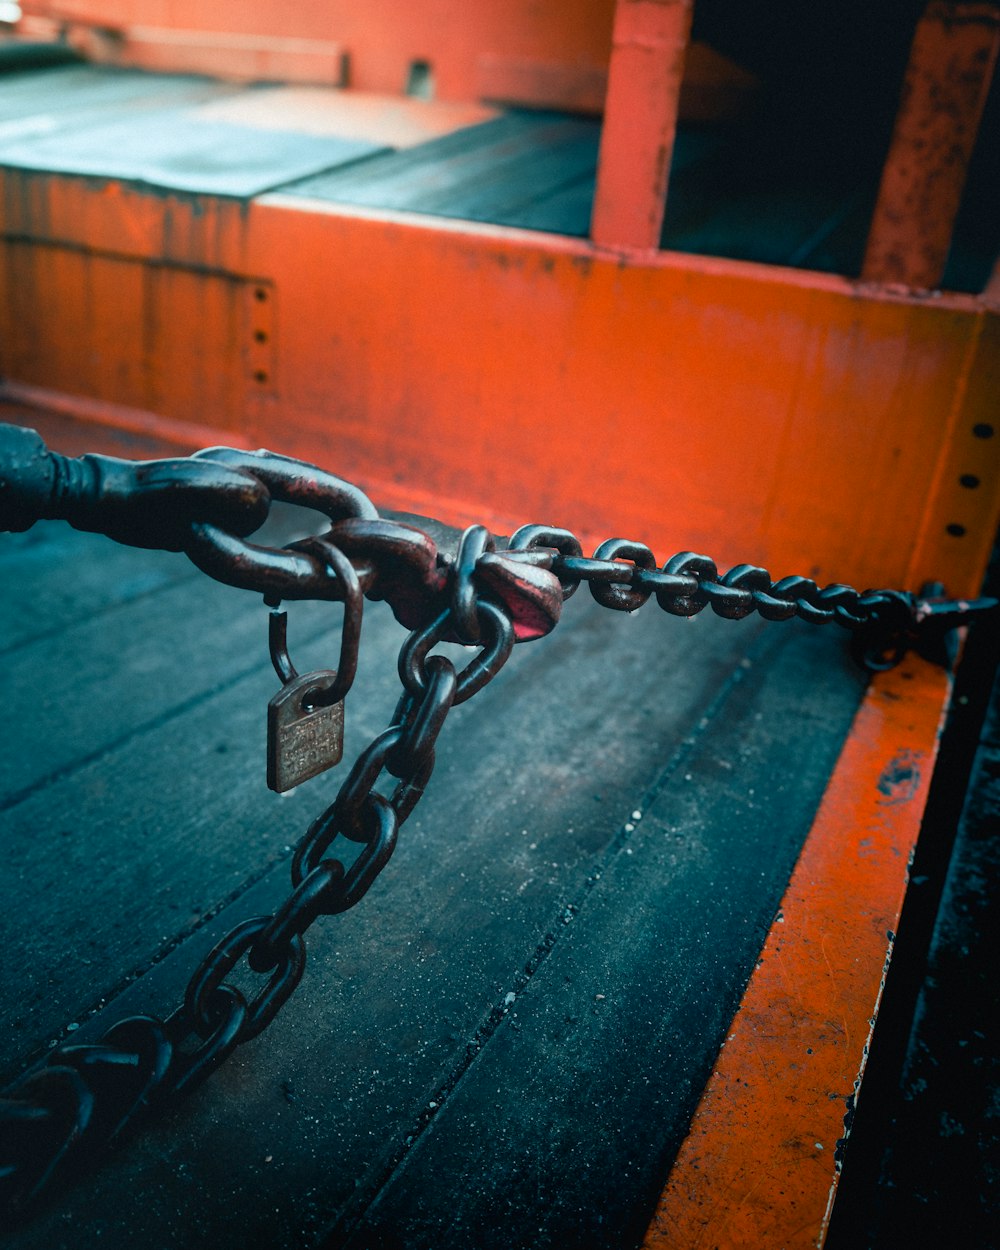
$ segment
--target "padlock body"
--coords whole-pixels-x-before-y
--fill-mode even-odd
[[[331,686],[337,675],[333,670],[318,670],[297,677],[282,687],[269,701],[267,721],[267,785],[274,791],[282,793],[292,789],[338,763],[343,755],[344,705],[340,702],[326,706],[315,703],[316,698]]]

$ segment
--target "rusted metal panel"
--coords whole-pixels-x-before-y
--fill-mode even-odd
[[[1000,5],[973,0],[932,0],[916,29],[895,129],[872,222],[862,273],[864,280],[924,289],[938,287],[943,274],[969,163],[1000,46]]]
[[[924,301],[864,290],[833,277],[665,253],[632,265],[596,255],[585,241],[354,210],[281,196],[266,196],[243,211],[200,216],[186,202],[157,202],[112,184],[93,193],[73,181],[48,181],[47,216],[72,238],[95,226],[98,236],[155,257],[169,220],[177,223],[162,248],[195,261],[181,272],[21,241],[7,244],[3,372],[15,380],[214,427],[312,459],[325,459],[381,488],[391,503],[456,521],[495,519],[500,530],[535,514],[598,539],[614,529],[673,549],[679,537],[728,564],[750,558],[778,575],[793,572],[869,585],[944,580],[952,593],[975,594],[1000,503],[992,467],[982,471],[976,528],[958,540],[947,532],[952,500],[935,501],[917,566],[909,553],[943,469],[942,431],[961,385],[963,412],[985,414],[991,401],[991,371],[969,349],[996,315],[967,296]],[[246,279],[203,275],[194,267],[221,263],[231,272],[271,276],[273,372],[258,382],[241,351],[257,350],[242,310],[253,289]],[[153,337],[136,351],[145,288],[173,292],[170,305],[149,304]],[[517,465],[516,489],[497,495],[495,464]],[[86,305],[86,271],[109,295]],[[538,438],[539,413],[560,435]],[[208,390],[195,386],[197,361],[203,361]],[[153,385],[136,376],[145,351]]]
[[[28,384],[146,412],[169,412],[168,392],[174,394],[185,411],[218,429],[239,429],[247,395],[269,393],[275,380],[261,360],[269,345],[255,342],[255,293],[268,285],[235,277],[166,265],[153,265],[65,247],[8,241],[2,248],[4,331],[0,360],[4,374]],[[58,337],[48,333],[55,313],[64,329]]]

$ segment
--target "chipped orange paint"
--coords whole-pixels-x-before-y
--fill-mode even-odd
[[[898,670],[875,677],[861,706],[756,967],[668,1180],[644,1243],[644,1250],[746,1250],[747,1246],[797,1250],[823,1245],[834,1198],[851,1110],[859,1089],[936,755],[939,733],[951,685],[945,672],[912,656]]]
[[[993,0],[932,0],[917,26],[890,150],[885,165],[862,270],[864,279],[926,289],[937,287],[942,279],[967,172],[1000,47],[1000,6]]]

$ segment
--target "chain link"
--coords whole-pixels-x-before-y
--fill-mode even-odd
[[[344,622],[336,681],[318,697],[331,704],[344,698],[356,674],[364,598],[386,601],[408,631],[397,663],[403,690],[390,725],[359,754],[332,803],[310,826],[291,858],[291,891],[274,913],[245,920],[225,935],[194,969],[180,1006],[165,1020],[145,1015],[119,1021],[94,1044],[57,1047],[41,1068],[23,1077],[0,1098],[0,1194],[11,1208],[27,1210],[57,1174],[67,1174],[151,1110],[193,1090],[239,1046],[265,1030],[302,980],[306,959],[305,934],[317,920],[356,907],[390,861],[401,828],[422,796],[434,769],[436,744],[450,710],[480,692],[504,666],[516,642],[541,637],[557,625],[563,603],[585,582],[598,604],[632,613],[652,598],[669,614],[689,618],[707,609],[734,621],[756,612],[769,621],[834,622],[854,633],[856,655],[872,668],[889,667],[928,629],[941,633],[996,607],[995,601],[928,601],[898,590],[863,591],[792,575],[773,582],[766,569],[743,563],[721,575],[711,558],[691,552],[677,553],[660,566],[648,545],[614,537],[586,558],[579,539],[568,530],[538,524],[519,528],[502,551],[483,525],[465,530],[454,556],[441,552],[427,533],[379,515],[361,490],[315,467],[271,453],[212,448],[188,459],[135,463],[91,455],[73,461],[49,452],[35,432],[0,425],[0,529],[23,530],[42,518],[59,518],[134,545],[185,551],[201,570],[224,583],[263,594],[271,608],[269,640],[274,667],[283,681],[295,680],[281,600],[314,599],[344,602]],[[275,549],[248,541],[267,517],[273,499],[317,509],[331,522],[327,533]],[[477,647],[477,655],[461,670],[433,648],[449,641]],[[259,984],[249,998],[229,980],[242,963]],[[329,853],[339,837],[361,846],[349,866]],[[377,788],[384,772],[395,781],[386,795]]]

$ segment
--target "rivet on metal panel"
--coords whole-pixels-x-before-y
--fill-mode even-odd
[[[275,359],[274,346],[274,313],[275,293],[273,284],[259,279],[246,283],[247,294],[244,303],[244,355],[252,393],[271,392],[274,388]]]

